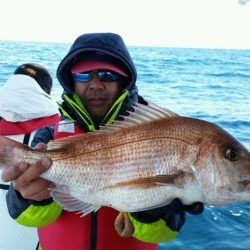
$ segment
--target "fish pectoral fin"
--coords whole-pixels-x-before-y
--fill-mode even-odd
[[[81,217],[93,212],[97,211],[100,207],[92,204],[86,203],[77,199],[77,198],[72,197],[69,193],[60,191],[59,192],[58,188],[52,188],[51,190],[50,188],[51,195],[56,202],[63,207],[63,209],[71,212],[78,211],[76,212],[82,213]]]
[[[179,187],[183,187],[185,178],[186,178],[186,173],[182,172],[184,171],[180,171],[172,175],[159,175],[134,179],[122,182],[117,183],[110,186],[107,188],[111,188],[130,187],[136,187],[140,186],[144,188],[148,188],[153,186],[162,185],[175,185]]]

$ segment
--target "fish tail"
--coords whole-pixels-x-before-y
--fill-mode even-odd
[[[14,149],[23,149],[27,147],[27,146],[21,143],[7,138],[3,136],[0,136],[0,169],[6,168],[6,167],[11,165],[12,163],[13,165],[13,161],[14,153],[15,155]]]

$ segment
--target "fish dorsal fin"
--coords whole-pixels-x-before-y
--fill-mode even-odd
[[[47,146],[48,146],[47,150],[56,150],[60,149],[67,148],[67,145],[71,143],[78,142],[79,140],[83,141],[88,142],[88,138],[94,135],[98,135],[108,133],[112,133],[128,127],[149,122],[156,120],[165,119],[170,119],[179,115],[167,109],[159,107],[158,105],[152,103],[148,103],[148,105],[144,105],[137,102],[133,107],[134,111],[126,111],[130,114],[127,116],[119,116],[124,120],[114,120],[112,124],[109,124],[105,126],[101,126],[99,130],[85,134],[76,135],[58,139],[49,142]]]
[[[84,216],[92,212],[94,212],[101,208],[94,205],[86,203],[83,202],[73,197],[65,190],[64,191],[58,190],[61,188],[55,187],[57,188],[52,188],[50,189],[51,195],[55,201],[63,207],[63,209],[64,209],[71,212],[77,212],[82,213],[82,216]]]
[[[169,110],[170,109],[163,108],[153,103],[149,102],[148,101],[148,105],[145,105],[137,103],[135,109],[137,113],[141,113],[142,115],[147,116],[153,120],[164,118],[170,118],[174,117],[179,116],[179,115]],[[143,111],[145,112],[142,112]]]
[[[103,133],[108,132],[112,132],[139,124],[141,124],[156,120],[163,119],[170,119],[173,117],[179,116],[179,115],[167,109],[159,107],[158,105],[149,102],[148,105],[144,105],[139,103],[137,103],[132,107],[135,111],[126,111],[130,114],[127,116],[119,116],[124,120],[114,120],[114,122],[113,123],[106,126],[102,126],[100,129],[102,134]]]

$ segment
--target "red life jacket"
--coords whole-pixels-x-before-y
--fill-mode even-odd
[[[83,217],[73,212],[68,212],[64,210],[58,219],[53,223],[38,229],[39,240],[42,248],[42,250],[113,250],[157,250],[157,244],[146,243],[139,241],[132,237],[128,238],[121,238],[116,232],[114,226],[114,222],[118,212],[112,208],[102,207],[95,213],[90,214]],[[66,135],[83,133],[75,123],[67,124],[72,127],[68,130],[65,122],[63,125],[64,129],[60,128],[60,123],[55,129],[55,138],[63,137]],[[72,134],[72,128],[74,128],[74,132]],[[96,221],[92,219],[96,216]]]
[[[26,121],[18,122],[14,122],[6,121],[5,119],[1,119],[0,122],[0,134],[4,136],[9,135],[13,135],[26,134],[36,130],[39,128],[49,125],[54,124],[58,124],[60,117],[59,119],[59,114],[57,114],[47,117],[38,118]]]

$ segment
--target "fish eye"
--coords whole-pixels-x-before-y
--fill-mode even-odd
[[[227,145],[225,149],[225,156],[228,160],[232,161],[236,161],[239,160],[240,157],[238,156],[240,156],[238,151],[234,148],[230,146]]]

